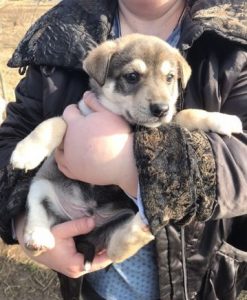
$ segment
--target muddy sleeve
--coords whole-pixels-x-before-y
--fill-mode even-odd
[[[187,224],[194,218],[201,220],[207,220],[212,214],[213,209],[216,203],[216,166],[211,146],[206,136],[203,132],[191,132],[176,125],[168,125],[158,129],[153,129],[139,128],[135,135],[135,152],[139,176],[140,188],[140,192],[144,207],[145,213],[154,234],[162,227],[170,222],[174,222],[183,225]]]
[[[191,132],[174,124],[165,126],[157,129],[138,128],[135,133],[135,155],[139,173],[140,191],[146,216],[153,231],[156,232],[169,222],[185,225],[193,219],[204,221],[209,219],[230,218],[247,214],[247,163],[246,159],[247,155],[247,104],[246,100],[247,94],[247,69],[243,68],[238,78],[231,87],[231,90],[221,110],[228,113],[237,107],[245,132],[228,137],[214,133],[207,133],[200,131]]]

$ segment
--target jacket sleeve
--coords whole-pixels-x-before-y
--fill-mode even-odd
[[[185,225],[193,219],[200,221],[205,221],[209,219],[228,218],[247,214],[246,188],[247,184],[247,133],[227,137],[214,133],[205,133],[201,131],[195,131],[191,132],[174,124],[170,124],[161,128],[150,129],[138,128],[135,133],[135,154],[139,173],[140,191],[147,218],[154,234],[169,222]],[[241,71],[231,88],[222,106],[221,112],[236,114],[241,118],[245,133],[247,129],[247,70],[245,66]]]
[[[42,120],[42,76],[38,68],[30,67],[27,72],[26,77],[22,79],[16,89],[16,102],[9,103],[7,110],[7,118],[0,128],[0,208],[0,237],[7,243],[14,243],[11,231],[11,219],[13,218],[25,209],[26,198],[30,182],[35,173],[35,170],[26,173],[21,170],[13,170],[9,162],[11,154],[17,143],[32,131]]]
[[[209,141],[212,147],[216,163],[217,185],[217,202],[212,216],[214,219],[223,218],[230,218],[247,214],[247,132],[247,60],[244,67],[241,71],[238,77],[234,82],[234,84],[230,89],[225,101],[222,106],[222,112],[237,115],[241,118],[243,125],[244,133],[230,137],[226,137],[211,133],[207,135]],[[247,52],[244,53],[247,59]]]

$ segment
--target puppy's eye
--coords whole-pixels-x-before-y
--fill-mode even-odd
[[[170,83],[172,82],[174,78],[174,74],[170,73],[166,76],[166,80],[169,84]]]
[[[140,74],[136,72],[133,72],[125,74],[123,76],[126,81],[131,84],[133,84],[137,83],[140,79]]]

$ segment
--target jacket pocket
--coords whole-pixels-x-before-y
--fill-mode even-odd
[[[240,250],[225,242],[223,242],[221,246],[217,252],[211,264],[211,266],[207,274],[201,295],[198,299],[209,300],[236,300],[239,293],[244,287],[247,279],[247,252]]]

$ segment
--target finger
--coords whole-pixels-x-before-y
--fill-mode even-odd
[[[64,149],[57,148],[54,153],[56,163],[59,170],[61,172],[67,177],[71,179],[77,179],[71,172],[67,165],[64,153]]]
[[[104,253],[96,255],[93,261],[92,268],[91,272],[92,271],[94,271],[105,268],[106,267],[113,262],[112,261],[109,257],[108,257],[106,252],[104,252]]]
[[[83,218],[66,222],[56,225],[53,227],[52,231],[55,236],[64,239],[69,238],[90,232],[94,227],[95,225],[93,218],[85,218],[87,217]]]
[[[76,178],[66,166],[65,164],[61,163],[57,163],[58,168],[60,172],[61,172],[67,177],[74,180],[76,180],[79,178]]]
[[[64,154],[64,151],[57,149],[55,152],[55,158],[57,165],[58,168],[61,173],[62,173],[67,177],[71,179],[77,179],[71,172],[69,168],[66,166],[66,162]]]
[[[56,157],[56,153],[57,151],[61,154],[60,155],[64,154],[64,138],[66,137],[63,137],[62,141],[59,145],[55,150],[55,159]]]
[[[60,148],[55,149],[54,155],[55,159],[56,162],[59,170],[63,173],[64,169],[66,169],[65,164],[65,159],[63,146],[59,147]]]
[[[54,153],[56,162],[58,166],[60,171],[61,171],[60,169],[64,164],[64,150],[62,146],[61,145],[61,149],[59,145],[59,148],[56,149]]]
[[[92,110],[96,112],[107,111],[109,111],[99,103],[99,101],[95,95],[95,94],[89,91],[86,91],[83,96],[83,100],[88,107]]]
[[[92,265],[88,265],[87,268],[85,264],[85,267],[86,271],[84,271],[84,275],[85,274],[89,272],[92,272],[100,270],[105,268],[111,264],[112,264],[112,262],[107,255],[105,251],[104,253],[96,255],[92,263]]]
[[[79,117],[83,117],[80,112],[80,111],[77,106],[78,105],[73,104],[68,106],[67,106],[64,111],[63,114],[63,118],[66,122],[67,123]]]

